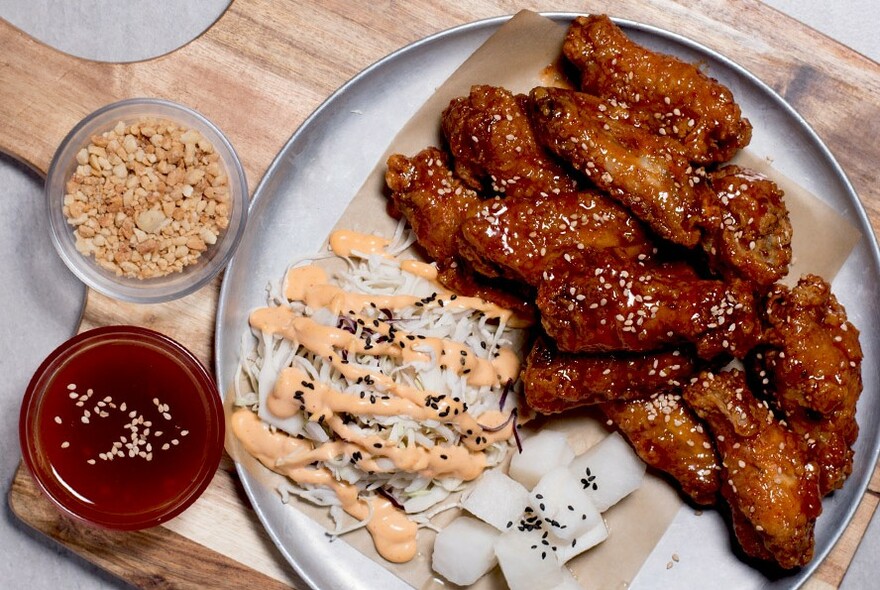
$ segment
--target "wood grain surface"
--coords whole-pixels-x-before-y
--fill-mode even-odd
[[[268,0],[237,0],[204,35],[176,51],[149,61],[126,64],[106,64],[77,59],[50,49],[0,19],[0,149],[44,173],[60,140],[81,117],[111,101],[138,96],[156,96],[178,101],[197,109],[223,129],[241,156],[252,190],[292,133],[327,96],[359,71],[389,53],[423,37],[469,21],[530,9],[538,11],[604,12],[671,30],[719,51],[763,79],[801,113],[835,154],[860,196],[875,230],[880,226],[880,187],[877,163],[880,159],[880,65],[754,0],[635,0],[564,2],[481,0],[441,3],[432,0],[353,2],[346,0],[275,2]],[[122,578],[144,588],[256,587],[270,588],[302,585],[277,553],[250,510],[227,461],[204,496],[184,516],[162,527],[139,533],[118,534],[98,532],[65,519],[43,498],[24,469],[19,469],[8,496],[13,511],[27,523]],[[156,305],[121,303],[90,291],[80,329],[123,323],[150,326],[186,344],[207,366],[212,366],[214,317],[221,278],[182,300]],[[848,530],[808,583],[806,588],[837,588],[880,498],[880,476],[877,472]]]

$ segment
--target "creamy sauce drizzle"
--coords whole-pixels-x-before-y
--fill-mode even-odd
[[[347,361],[351,355],[388,356],[405,363],[433,363],[460,376],[472,387],[500,387],[517,378],[521,363],[513,350],[502,346],[489,358],[483,358],[467,346],[451,340],[412,334],[387,321],[364,315],[368,308],[391,312],[413,306],[444,307],[454,311],[475,310],[514,326],[518,320],[510,311],[475,297],[460,297],[439,285],[435,266],[417,260],[403,260],[400,269],[430,282],[437,290],[426,299],[408,295],[372,295],[352,293],[331,284],[324,269],[311,265],[289,269],[284,284],[284,297],[313,309],[324,308],[345,319],[347,329],[321,324],[283,305],[255,309],[250,316],[251,327],[286,339],[320,357],[351,382],[368,384],[370,388],[359,397],[315,380],[299,367],[283,368],[265,403],[265,409],[283,420],[305,411],[310,421],[322,423],[338,438],[320,445],[268,429],[250,409],[234,412],[231,428],[250,454],[269,468],[298,483],[328,487],[337,494],[345,511],[361,521],[372,515],[367,528],[380,555],[392,562],[406,562],[416,554],[416,524],[384,497],[359,498],[358,487],[336,480],[326,468],[316,468],[312,464],[347,456],[362,470],[375,473],[406,471],[425,477],[453,477],[466,481],[476,479],[486,467],[485,449],[493,443],[511,438],[515,425],[510,415],[499,411],[484,412],[478,420],[467,412],[467,404],[457,397],[401,384],[385,374]],[[364,435],[346,424],[346,415],[406,416],[418,422],[433,421],[441,422],[460,432],[460,445],[451,446],[399,445],[376,435]],[[348,257],[355,253],[388,257],[386,239],[345,230],[332,233],[329,248],[339,256]]]
[[[252,411],[244,409],[233,412],[231,420],[233,431],[248,452],[268,468],[298,483],[324,486],[332,489],[339,499],[343,510],[355,518],[362,520],[369,518],[372,510],[372,517],[366,527],[372,538],[377,550],[382,557],[394,563],[401,563],[411,560],[415,555],[417,547],[417,525],[406,517],[404,513],[393,506],[389,500],[378,496],[365,500],[361,499],[355,486],[336,480],[327,469],[303,467],[308,463],[306,458],[314,451],[310,442],[292,437],[284,433],[270,431]]]

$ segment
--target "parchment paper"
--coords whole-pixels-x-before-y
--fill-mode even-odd
[[[335,227],[388,236],[393,234],[397,222],[385,214],[386,202],[384,178],[386,157],[396,152],[411,155],[430,145],[440,146],[440,114],[453,98],[468,94],[472,84],[490,84],[525,93],[535,86],[553,84],[553,64],[558,61],[566,27],[529,11],[522,11],[501,27],[448,79],[401,130],[342,216]],[[682,505],[682,501],[673,487],[658,476],[648,474],[642,487],[604,514],[611,532],[607,540],[568,563],[570,570],[586,588],[627,588]],[[768,163],[744,152],[736,161],[774,179],[784,190],[794,229],[794,262],[789,277],[792,282],[803,272],[812,272],[831,280],[857,241],[858,233],[834,211],[791,181],[772,170]],[[418,557],[405,565],[390,564],[378,557],[367,532],[359,531],[343,537],[345,541],[416,588],[450,587],[434,579],[429,564],[435,533],[422,529],[420,533]],[[577,452],[581,452],[609,433],[602,422],[585,409],[547,419],[531,426],[564,431]],[[326,509],[314,507],[296,499],[290,499],[293,505],[332,530]],[[482,579],[472,588],[483,590],[506,587],[497,569]],[[442,525],[456,516],[455,510],[437,517],[436,522]]]

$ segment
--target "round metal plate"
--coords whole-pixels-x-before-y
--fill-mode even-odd
[[[251,207],[249,227],[224,278],[218,309],[216,331],[216,370],[221,391],[229,391],[237,364],[242,335],[247,329],[248,311],[265,303],[266,285],[277,280],[295,257],[315,252],[398,131],[442,82],[508,18],[502,17],[467,24],[437,34],[403,48],[371,66],[339,89],[304,122],[277,156],[258,187]],[[678,35],[638,23],[617,21],[637,42],[703,65],[709,74],[729,86],[756,129],[748,151],[761,157],[772,157],[774,168],[822,199],[856,227],[862,238],[833,282],[833,289],[860,331],[865,360],[863,371],[865,392],[874,392],[878,385],[878,316],[872,311],[880,307],[880,293],[873,287],[880,282],[880,254],[867,217],[850,183],[828,149],[795,110],[756,77],[718,53]],[[744,563],[731,552],[729,534],[719,516],[709,510],[697,519],[689,507],[683,508],[630,587],[634,589],[679,587],[748,588],[797,588],[813,572],[845,528],[865,490],[877,458],[880,429],[880,399],[866,394],[859,403],[858,416],[862,433],[857,443],[854,471],[845,488],[826,499],[816,530],[816,557],[809,566],[792,575],[774,579]],[[246,456],[237,465],[243,484],[263,524],[283,555],[306,582],[314,588],[407,588],[399,579],[343,542],[327,543],[322,528],[296,510],[282,504],[266,470]],[[555,13],[545,15],[565,25],[576,15]],[[665,568],[673,552],[683,557],[673,569]]]

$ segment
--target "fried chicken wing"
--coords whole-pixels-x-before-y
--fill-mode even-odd
[[[792,255],[791,245],[792,229],[787,209],[783,200],[783,193],[775,183],[761,174],[732,164],[709,174],[708,181],[711,190],[703,191],[704,199],[701,244],[707,255],[710,266],[721,275],[727,277],[736,276],[750,281],[764,290],[787,274]]]
[[[761,560],[771,558],[784,568],[788,569],[804,565],[812,558],[814,546],[814,524],[822,509],[817,466],[809,461],[802,440],[781,423],[766,404],[757,400],[747,386],[745,374],[738,369],[716,374],[704,372],[683,390],[682,395],[698,416],[707,422],[722,461],[721,494],[731,506],[735,533],[746,553]]]
[[[861,363],[863,357],[859,341],[859,331],[848,321],[845,309],[831,292],[827,282],[815,275],[805,275],[793,289],[779,284],[767,295],[764,321],[769,326],[764,339],[767,345],[753,357],[758,366],[757,380],[774,406],[782,413],[792,430],[806,441],[810,456],[820,467],[822,493],[826,494],[841,487],[852,470],[853,452],[852,447],[858,435],[858,425],[855,418],[856,406],[862,390]]]
[[[720,484],[719,475],[720,465],[709,435],[700,421],[682,400],[677,392],[657,393],[646,399],[606,403],[600,406],[609,420],[628,440],[638,455],[650,466],[668,474],[676,480],[684,493],[698,505],[711,505],[715,503]]]
[[[539,287],[536,301],[545,331],[562,351],[597,353],[616,351],[650,351],[693,342],[700,357],[707,359],[728,354],[742,359],[756,343],[760,330],[753,293],[747,283],[737,280],[725,281],[701,279],[690,266],[682,262],[640,262],[620,256],[610,249],[585,252],[586,259],[573,264],[556,263]]]
[[[684,146],[689,160],[702,164],[727,161],[750,141],[752,128],[748,120],[744,118],[729,89],[703,73],[700,69],[673,56],[657,53],[635,43],[604,14],[577,18],[570,27],[563,45],[563,53],[581,73],[580,87],[584,92],[626,103],[631,110],[648,113],[652,116],[639,118],[652,132],[674,138]]]
[[[484,85],[472,86],[468,96],[453,99],[442,115],[441,126],[454,160],[455,173],[471,188],[488,193],[492,192],[510,196],[535,197],[576,190],[576,182],[559,163],[537,144],[525,112],[525,95],[514,96],[508,89]]]
[[[538,337],[527,357],[521,377],[527,402],[532,409],[544,413],[554,413],[560,405],[567,408],[613,401],[646,398],[656,393],[679,387],[696,371],[696,359],[687,351],[677,349],[652,353],[638,354],[626,353],[599,355],[569,354],[559,352],[545,337]]]
[[[696,176],[680,145],[669,139],[606,116],[603,101],[595,96],[566,89],[538,87],[530,92],[529,112],[535,134],[539,142],[590,179],[593,183],[629,209],[663,238],[688,247],[693,247],[699,242],[700,233],[696,226],[700,219],[700,206]]]
[[[462,295],[477,296],[516,312],[526,320],[535,318],[535,308],[531,302],[532,296],[519,285],[497,284],[476,274],[459,255],[460,225],[469,217],[475,214],[482,203],[476,192],[463,186],[450,169],[448,155],[438,148],[428,147],[412,158],[397,154],[388,159],[385,181],[391,191],[389,207],[396,218],[402,215],[407,219],[419,244],[438,267],[438,280],[446,287]]]
[[[464,261],[458,261],[438,270],[438,279],[441,284],[460,295],[478,297],[507,309],[515,312],[520,320],[529,324],[536,323],[537,311],[533,301],[534,297],[533,291],[523,284],[503,279],[486,277],[476,272]]]
[[[619,248],[633,258],[652,255],[654,246],[643,225],[618,203],[592,190],[573,193],[564,193],[550,197],[493,199],[461,225],[461,254],[480,272],[489,276],[503,276],[535,285],[541,281],[544,272],[557,257],[591,248]]]
[[[443,150],[429,146],[413,157],[396,154],[389,157],[385,176],[386,184],[391,190],[390,205],[396,217],[401,214],[407,219],[418,241],[430,258],[443,269],[457,259],[458,250],[456,241],[462,222],[476,213],[482,203],[476,192],[464,186],[453,174],[449,165],[449,157]]]

